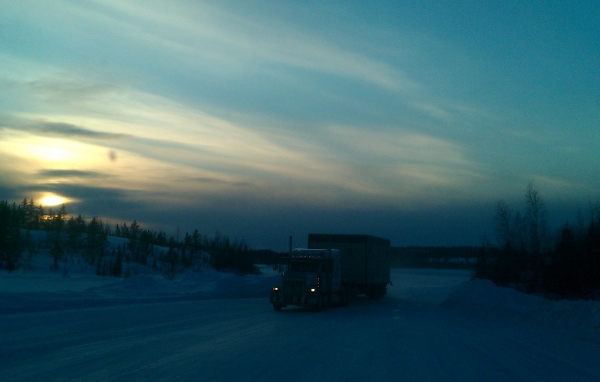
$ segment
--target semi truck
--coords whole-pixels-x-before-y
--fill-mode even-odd
[[[308,307],[318,311],[326,306],[347,304],[357,296],[363,294],[371,298],[379,298],[384,296],[390,283],[390,240],[368,235],[330,234],[308,234],[308,248],[290,248],[289,253],[276,259],[275,266],[281,274],[281,284],[272,288],[270,300],[274,310],[278,311],[289,305]]]

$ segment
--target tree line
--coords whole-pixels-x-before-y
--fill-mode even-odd
[[[576,218],[575,223],[565,222],[561,229],[553,232],[548,225],[548,212],[547,207],[538,190],[530,182],[524,196],[524,211],[514,211],[503,199],[496,204],[494,216],[494,230],[499,245],[483,247],[477,260],[475,276],[479,278],[490,279],[499,285],[516,287],[527,292],[547,294],[561,298],[594,298],[600,290],[600,203],[590,203],[588,217],[580,212]]]
[[[129,224],[124,223],[111,226],[96,216],[88,221],[80,215],[76,217],[69,215],[64,204],[56,210],[36,205],[33,199],[24,198],[20,204],[11,203],[5,200],[0,200],[0,268],[11,272],[21,267],[27,267],[38,252],[42,250],[47,251],[52,257],[51,270],[59,270],[62,264],[78,260],[94,266],[98,275],[122,277],[131,276],[136,264],[150,266],[161,271],[170,279],[180,270],[195,267],[210,266],[220,271],[230,271],[239,274],[255,273],[256,269],[251,252],[243,240],[233,240],[217,232],[211,237],[201,234],[197,229],[190,233],[186,233],[181,241],[172,236],[168,237],[165,232],[144,229],[135,220]],[[32,239],[32,232],[44,232],[46,237],[42,241]],[[110,236],[122,238],[119,245],[111,246],[108,239]]]
[[[398,267],[433,268],[442,269],[473,269],[480,251],[479,247],[459,246],[444,247],[442,246],[404,246],[400,247],[390,247],[391,267]]]

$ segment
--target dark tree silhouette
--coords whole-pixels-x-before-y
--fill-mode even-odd
[[[0,201],[0,268],[3,268],[11,272],[17,268],[22,250],[20,241],[20,231],[21,209],[14,204],[10,205],[5,201]]]
[[[496,251],[482,253],[478,258],[475,277],[490,279],[500,285],[512,286],[522,290],[532,292],[551,293],[555,296],[575,298],[591,298],[600,291],[600,203],[592,204],[590,210],[590,217],[587,224],[579,213],[575,229],[567,222],[559,232],[553,248],[550,244],[550,239],[546,206],[539,192],[529,183],[525,195],[525,214],[514,213],[504,201],[500,201],[495,207],[494,226],[499,245]]]

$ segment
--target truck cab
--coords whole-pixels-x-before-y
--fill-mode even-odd
[[[317,310],[321,310],[323,306],[339,301],[339,294],[341,290],[341,262],[340,251],[336,249],[298,249],[291,250],[289,256],[280,257],[276,265],[281,275],[281,284],[272,288],[270,301],[276,311],[288,305],[305,306]]]

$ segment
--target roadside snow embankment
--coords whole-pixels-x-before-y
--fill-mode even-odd
[[[539,296],[526,294],[510,288],[499,287],[489,280],[476,279],[458,286],[443,304],[447,308],[468,311],[475,316],[485,319],[509,320],[522,321],[576,331],[578,336],[584,339],[600,341],[600,301],[587,301],[549,300]]]
[[[197,272],[188,271],[179,275],[173,281],[156,274],[142,274],[125,279],[97,276],[92,274],[65,276],[59,273],[45,272],[22,272],[10,274],[0,274],[0,313],[41,311],[91,307],[123,303],[196,299],[264,297],[269,295],[272,285],[277,284],[279,276],[267,267],[263,267],[260,275],[237,276],[233,274],[220,272],[207,268]]]

